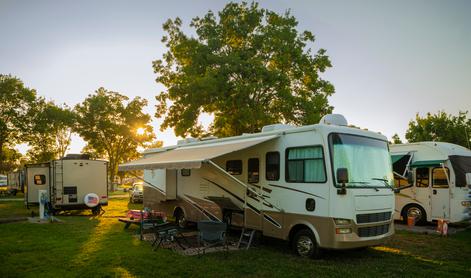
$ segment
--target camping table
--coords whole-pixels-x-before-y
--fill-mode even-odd
[[[184,251],[187,248],[182,245],[181,240],[186,241],[184,242],[188,244],[188,243],[182,233],[183,230],[178,226],[172,223],[165,223],[163,224],[158,225],[154,228],[154,232],[155,238],[152,244],[152,246],[156,246],[152,249],[154,250],[158,249],[164,241],[176,242]]]

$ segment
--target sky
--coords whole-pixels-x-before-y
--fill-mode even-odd
[[[328,99],[335,113],[343,114],[350,124],[380,132],[389,138],[396,132],[403,138],[409,122],[418,113],[423,116],[428,112],[436,113],[440,110],[455,114],[459,111],[471,110],[471,7],[471,1],[422,1],[418,0],[406,1],[292,1],[272,0],[259,2],[261,7],[282,13],[288,10],[299,20],[298,31],[312,31],[316,38],[313,49],[325,48],[334,66],[322,76],[335,86],[336,93]],[[73,106],[82,101],[100,87],[119,92],[130,97],[139,96],[150,100],[146,112],[153,116],[153,125],[158,140],[163,140],[165,145],[174,145],[177,140],[171,129],[160,131],[161,119],[155,119],[155,96],[166,88],[156,83],[151,61],[161,58],[166,49],[160,40],[164,34],[162,24],[169,18],[181,17],[186,34],[194,32],[188,25],[193,17],[203,15],[209,10],[220,11],[227,1],[40,1],[0,0],[0,74],[14,74],[47,99]],[[86,142],[74,135],[69,153],[79,153]],[[207,126],[212,118],[202,117],[201,122]],[[22,145],[18,148],[24,153],[27,147]]]

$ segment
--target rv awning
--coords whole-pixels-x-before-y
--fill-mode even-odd
[[[407,168],[410,162],[411,154],[407,153],[403,154],[399,154],[391,155],[391,159],[393,167],[393,171],[398,174],[403,176],[404,175],[405,175]]]
[[[246,138],[233,141],[208,143],[194,146],[182,146],[166,151],[154,154],[144,158],[123,164],[119,165],[119,171],[141,170],[148,169],[183,169],[200,168],[202,163],[202,162],[230,153],[251,147],[278,137],[278,135],[273,135],[269,136],[252,138]]]
[[[445,160],[426,160],[424,161],[416,161],[410,164],[412,165],[409,166],[416,168],[421,167],[425,167],[440,166],[442,162],[443,164]]]
[[[391,155],[392,164],[396,163],[397,162],[403,158],[404,157],[408,155],[409,154],[400,154],[398,155]]]

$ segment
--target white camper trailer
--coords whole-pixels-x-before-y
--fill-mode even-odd
[[[266,126],[258,133],[220,139],[185,140],[174,146],[145,151],[143,159],[120,165],[120,171],[143,169],[146,185],[144,191],[144,206],[163,211],[176,217],[180,223],[208,219],[224,221],[250,229],[261,231],[264,235],[290,241],[298,254],[306,256],[316,254],[319,248],[346,249],[380,244],[394,233],[392,215],[394,208],[393,177],[386,137],[377,133],[349,127],[342,115],[327,115],[319,124],[300,127],[281,125]]]
[[[20,170],[8,173],[7,178],[8,176],[8,189],[11,194],[15,196],[18,191],[24,191],[24,187],[25,173],[24,169]]]
[[[54,160],[46,163],[26,165],[25,205],[29,208],[30,205],[37,205],[40,201],[38,195],[38,190],[48,190],[50,209],[54,211],[80,209],[91,209],[94,214],[98,214],[101,210],[101,206],[106,206],[108,202],[107,179],[107,162],[99,160],[90,160],[86,155],[69,155],[59,160]]]
[[[470,206],[471,202],[470,188],[471,184],[471,150],[453,144],[441,142],[420,142],[407,144],[398,144],[390,146],[395,177],[395,186],[401,190],[396,195],[396,206],[395,219],[401,219],[406,221],[407,217],[414,217],[416,222],[420,224],[439,219],[443,219],[453,223],[463,221],[471,218]],[[406,180],[408,175],[412,177],[410,181]]]

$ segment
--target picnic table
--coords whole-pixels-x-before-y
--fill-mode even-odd
[[[164,225],[169,224],[163,218],[161,213],[157,213],[155,214],[142,211],[131,211],[127,213],[132,217],[120,218],[117,220],[125,224],[124,229],[128,229],[133,224],[138,226],[139,228],[137,232],[140,234],[140,240],[142,240],[144,231],[158,227],[160,225]]]

